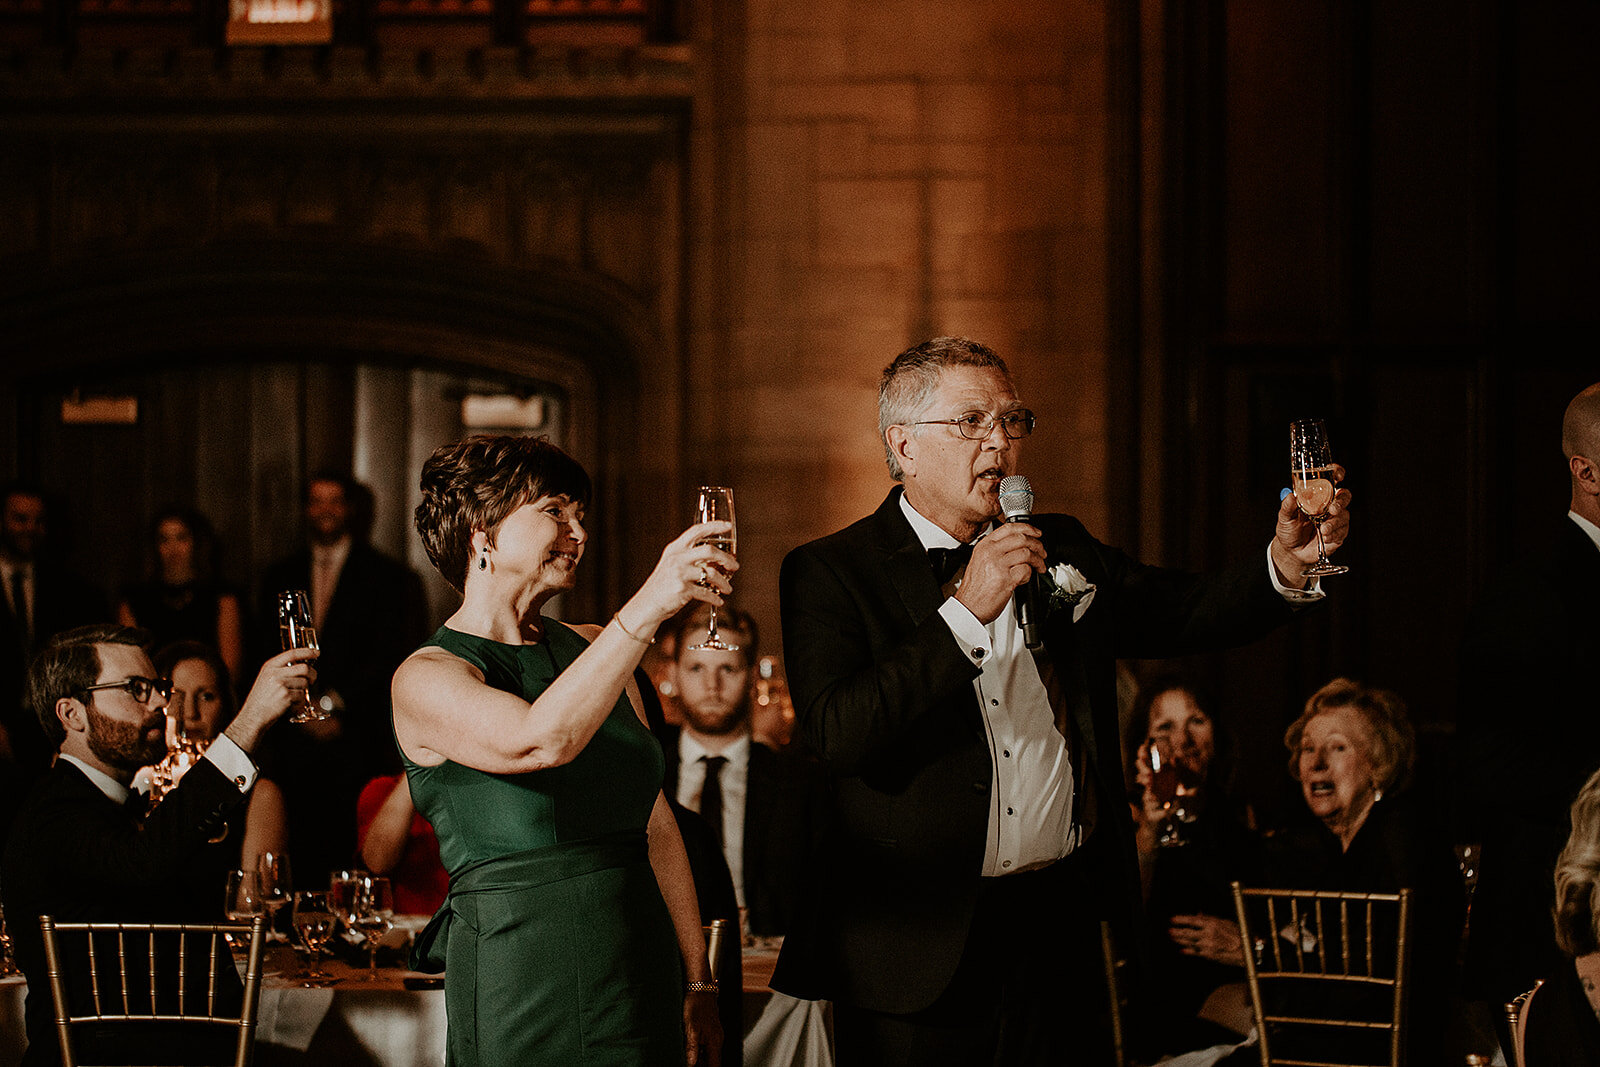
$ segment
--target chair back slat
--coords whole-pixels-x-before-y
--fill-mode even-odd
[[[65,1067],[78,1064],[74,1027],[86,1023],[107,1024],[156,1021],[195,1026],[195,1035],[228,1027],[238,1032],[234,1047],[234,1067],[247,1067],[252,1062],[266,920],[259,916],[249,924],[217,923],[57,923],[48,915],[40,919],[53,1004]],[[224,999],[218,977],[235,972],[235,964],[224,939],[231,936],[248,947],[239,1009],[236,1013]],[[78,961],[87,966],[88,1003],[79,1010],[68,990],[68,979],[76,970],[62,934],[84,937]],[[97,940],[115,935],[117,989],[108,989],[112,971],[103,964]],[[133,958],[128,945],[130,934],[146,941],[142,960]],[[161,979],[176,976],[177,990]],[[147,991],[133,988],[140,981],[149,982]],[[169,950],[176,949],[176,958],[169,962]],[[198,988],[203,978],[204,994]]]
[[[1262,1067],[1343,1067],[1351,1062],[1293,1057],[1345,1055],[1331,1040],[1335,1034],[1351,1035],[1340,1042],[1373,1042],[1350,1046],[1349,1054],[1365,1063],[1384,1055],[1391,1067],[1401,1064],[1404,1049],[1411,912],[1409,889],[1391,894],[1245,888],[1232,884],[1250,999],[1259,1037],[1258,1050]],[[1291,943],[1290,952],[1282,950],[1285,939]],[[1293,1043],[1296,1030],[1305,1040]]]

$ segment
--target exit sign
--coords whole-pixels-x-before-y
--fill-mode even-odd
[[[229,0],[229,16],[226,31],[227,44],[264,45],[329,44],[333,38],[332,0]]]

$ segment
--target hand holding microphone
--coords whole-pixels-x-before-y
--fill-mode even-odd
[[[1030,642],[1037,638],[1038,623],[1043,617],[1043,599],[1030,591],[1037,585],[1037,575],[1045,568],[1045,556],[1039,530],[1030,524],[1032,495],[1024,478],[1012,475],[1001,482],[1003,510],[1008,499],[1006,491],[1012,483],[1019,483],[1027,496],[1025,511],[1007,511],[1007,520],[977,542],[956,597],[981,623],[988,624],[1002,613],[1008,601],[1027,596],[1034,608],[1019,608],[1019,622],[1022,610],[1030,610],[1033,630],[1028,647],[1038,647]],[[1030,624],[1024,623],[1025,632]]]

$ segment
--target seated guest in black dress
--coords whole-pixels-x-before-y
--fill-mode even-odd
[[[1150,1052],[1176,1052],[1242,1039],[1228,1023],[1250,1027],[1238,1014],[1225,1019],[1213,1008],[1196,1018],[1218,988],[1245,981],[1230,885],[1235,879],[1249,884],[1259,880],[1260,844],[1249,809],[1232,797],[1233,741],[1206,698],[1174,675],[1156,679],[1142,689],[1132,722],[1130,745],[1135,751],[1133,806],[1137,848],[1148,917],[1153,980],[1145,997],[1150,1026],[1142,1028]],[[1160,783],[1150,767],[1153,745],[1169,777]],[[1243,1008],[1246,1002],[1241,983],[1232,1002]]]
[[[249,755],[265,732],[310,685],[316,651],[299,649],[269,659],[236,718],[159,806],[145,818],[128,805],[129,785],[138,769],[159,759],[165,748],[165,707],[171,683],[157,677],[142,632],[108,624],[68,630],[32,659],[27,678],[30,704],[59,755],[50,772],[37,784],[16,821],[0,867],[0,888],[17,960],[28,982],[25,1020],[29,1043],[23,1067],[43,1067],[60,1061],[39,922],[46,913],[66,922],[214,921],[221,919],[223,869],[212,840],[230,813],[246,801],[257,772]],[[166,1040],[146,1030],[118,1041],[112,1054],[118,1063],[164,1062],[204,1050]],[[87,976],[67,973],[69,997],[88,999]],[[106,1049],[93,1050],[79,1048],[89,1062],[105,1062]]]
[[[1268,839],[1262,883],[1270,887],[1393,894],[1403,888],[1413,891],[1407,1061],[1413,1067],[1451,1062],[1446,1037],[1465,907],[1464,887],[1448,837],[1404,790],[1410,779],[1415,755],[1414,733],[1403,701],[1394,693],[1342,678],[1330,682],[1308,699],[1304,713],[1286,732],[1290,774],[1299,780],[1312,819]],[[1386,990],[1356,990],[1349,1004],[1335,1004],[1319,989],[1316,1002],[1281,1005],[1290,1014],[1387,1017],[1390,1001]],[[1387,1045],[1373,1046],[1370,1032],[1342,1040],[1336,1034],[1320,1039],[1307,1058],[1351,1062],[1383,1062],[1387,1057]]]
[[[1572,961],[1549,976],[1525,1008],[1525,1041],[1523,1067],[1600,1067],[1600,908],[1596,907],[1600,889],[1600,772],[1589,778],[1570,809],[1572,832],[1558,859],[1555,874],[1554,926],[1558,946]]]
[[[148,580],[124,588],[118,607],[119,622],[151,632],[155,648],[180,640],[198,641],[217,648],[231,676],[238,676],[243,666],[243,616],[238,592],[216,578],[216,544],[210,521],[194,510],[169,506],[156,514],[151,526],[151,562]]]

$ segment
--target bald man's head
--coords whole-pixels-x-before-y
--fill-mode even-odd
[[[1564,455],[1569,459],[1579,454],[1600,461],[1600,383],[1596,383],[1583,390],[1572,399],[1566,410],[1563,423],[1562,442]]]
[[[1600,522],[1600,383],[1595,383],[1577,394],[1568,405],[1563,422],[1562,445],[1572,479],[1573,499],[1572,510],[1594,522]]]

